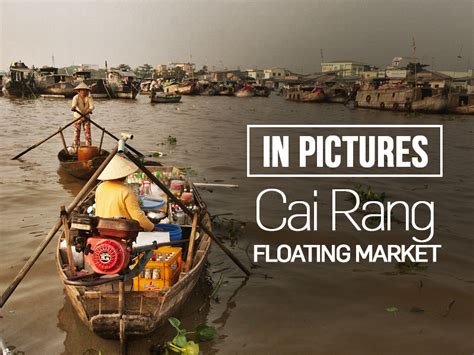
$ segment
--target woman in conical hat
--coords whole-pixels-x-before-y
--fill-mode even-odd
[[[141,227],[147,231],[158,230],[141,209],[137,197],[131,188],[124,182],[127,176],[137,171],[138,167],[128,159],[116,154],[99,176],[98,179],[103,181],[98,187],[95,194],[96,210],[95,209],[96,216],[106,218],[122,217],[138,221]]]
[[[90,95],[91,90],[89,86],[83,82],[80,82],[74,89],[79,93],[73,97],[72,104],[73,115],[74,119],[81,118],[81,115],[89,115],[93,113],[94,107],[93,99],[91,93]],[[83,126],[85,136],[86,140],[86,145],[91,146],[92,144],[90,124],[86,118],[74,123],[73,127],[74,129],[74,135],[73,146],[76,153],[80,144],[80,140],[81,126]]]

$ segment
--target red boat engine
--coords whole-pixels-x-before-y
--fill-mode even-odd
[[[127,268],[130,263],[130,256],[132,248],[132,244],[135,240],[139,232],[139,222],[123,218],[95,218],[94,225],[82,243],[86,262],[97,274],[116,274],[121,272]]]

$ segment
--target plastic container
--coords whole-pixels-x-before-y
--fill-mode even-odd
[[[162,229],[162,230],[170,233],[170,241],[174,241],[181,240],[182,238],[182,231],[181,226],[174,224],[158,224],[154,225],[156,226]]]
[[[133,291],[156,291],[164,288],[173,286],[178,281],[182,266],[182,249],[174,247],[162,247],[154,251],[152,258],[146,265],[144,270],[138,276],[133,279]]]
[[[99,155],[99,151],[98,147],[94,146],[80,146],[78,149],[78,161],[87,161]]]

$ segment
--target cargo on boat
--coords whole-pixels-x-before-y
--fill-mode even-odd
[[[154,222],[164,231],[160,232],[139,232],[137,221],[122,219],[99,218],[94,215],[95,187],[76,207],[69,220],[68,226],[59,239],[56,253],[57,269],[64,284],[65,292],[82,322],[93,332],[104,338],[119,338],[123,340],[130,336],[143,336],[151,333],[162,325],[184,305],[201,276],[211,244],[210,236],[188,218],[183,218],[183,212],[167,196],[142,173],[134,173],[127,178],[127,183],[137,190],[143,203],[141,208],[150,215],[159,216]],[[151,171],[187,206],[195,211],[195,219],[200,221],[210,231],[211,222],[204,203],[199,194],[176,167],[149,167]]]

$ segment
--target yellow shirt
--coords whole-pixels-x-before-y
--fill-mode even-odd
[[[96,206],[96,216],[105,218],[122,217],[138,221],[141,227],[147,231],[152,231],[155,225],[146,217],[145,213],[141,210],[136,196],[129,186],[121,181],[111,181],[103,181],[98,187],[95,194]]]
[[[94,110],[94,105],[93,101],[92,96],[91,94],[85,98],[84,99],[78,94],[73,97],[71,107],[72,105],[72,109],[75,109],[83,114],[85,114],[89,112],[89,110]],[[81,117],[81,115],[74,111],[73,115],[75,119]]]

